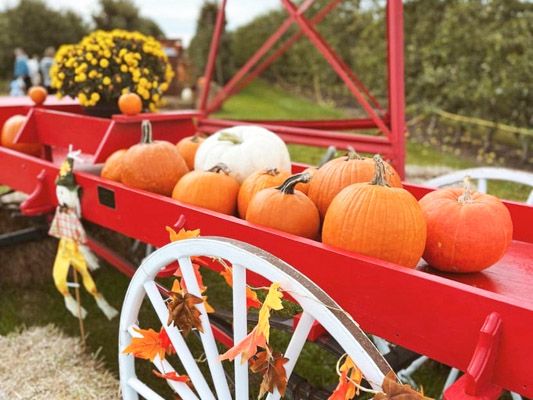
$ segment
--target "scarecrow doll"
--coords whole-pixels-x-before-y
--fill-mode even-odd
[[[59,174],[56,180],[56,194],[59,204],[57,208],[48,234],[59,239],[59,245],[53,268],[53,278],[57,289],[64,297],[66,307],[74,316],[84,318],[87,313],[85,309],[79,305],[70,294],[67,283],[67,276],[71,265],[81,275],[84,287],[94,298],[98,306],[106,316],[110,320],[118,314],[117,310],[112,307],[98,291],[89,271],[97,269],[99,265],[96,257],[85,244],[88,240],[80,220],[81,216],[81,210],[79,198],[81,188],[76,184],[72,168],[75,159],[81,152],[69,150],[67,157],[61,166]]]

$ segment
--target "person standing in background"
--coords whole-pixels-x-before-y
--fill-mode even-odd
[[[40,62],[40,69],[43,81],[43,84],[47,90],[50,95],[55,91],[51,87],[51,81],[50,70],[54,62],[55,49],[52,47],[48,47],[45,51],[43,57]]]
[[[31,85],[31,81],[29,76],[29,72],[26,53],[20,48],[16,48],[14,51],[15,57],[14,72],[15,78],[23,78],[25,85],[27,91]]]
[[[39,60],[37,55],[33,55],[27,62],[29,74],[32,86],[36,86],[41,84],[41,78],[39,70]]]

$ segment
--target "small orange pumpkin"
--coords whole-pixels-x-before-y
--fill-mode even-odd
[[[300,236],[313,239],[318,236],[320,224],[320,219],[318,211],[313,202],[303,193],[294,189],[296,184],[301,183],[306,183],[310,178],[310,174],[306,173],[302,173],[289,177],[280,187],[263,189],[254,196],[249,203],[246,215],[246,221],[269,227]]]
[[[509,211],[501,201],[496,197],[478,192],[471,192],[469,177],[465,177],[464,189],[449,188],[436,190],[425,195],[419,202],[427,223],[428,236],[423,257],[430,265],[440,270],[452,272],[471,272],[480,271],[491,266],[501,259],[507,250],[512,238],[513,226]]]
[[[166,141],[152,141],[152,129],[150,121],[144,120],[142,123],[142,135],[141,142],[129,148],[122,157],[121,180],[123,184],[168,196],[171,195],[174,187],[181,177],[188,172],[187,166],[176,146]]]
[[[46,99],[47,95],[47,91],[44,87],[40,86],[33,86],[28,90],[28,94],[31,100],[37,105],[39,105],[43,103]]]
[[[266,188],[280,186],[291,174],[286,171],[280,171],[276,168],[269,169],[271,168],[257,171],[249,175],[242,183],[238,197],[238,208],[239,216],[244,219],[246,216],[247,209],[250,201],[258,192]]]
[[[346,156],[337,158],[330,161],[325,164],[316,171],[310,184],[308,195],[311,200],[315,203],[323,220],[329,206],[336,195],[343,189],[349,185],[356,183],[361,183],[370,182],[374,174],[374,163],[371,158],[361,157],[351,148]],[[387,173],[386,181],[392,186],[400,188],[403,187],[398,174],[389,164],[383,162],[386,167]]]
[[[101,172],[101,177],[117,182],[121,182],[122,159],[127,150],[128,149],[121,149],[116,151],[109,156],[105,162]]]
[[[196,152],[201,143],[205,140],[205,137],[198,133],[195,134],[195,135],[183,138],[177,143],[177,147],[181,154],[185,160],[190,171],[194,169],[194,163]]]
[[[225,214],[234,215],[236,208],[239,185],[238,181],[230,175],[230,171],[225,164],[221,163],[206,171],[191,171],[178,181],[172,193],[172,198],[182,202],[194,205]]]
[[[402,188],[390,187],[386,179],[387,167],[378,155],[374,156],[375,168],[374,179],[368,183],[352,184],[342,190],[334,199],[328,209],[324,221],[322,233],[323,243],[347,250],[370,256],[411,268],[415,268],[423,253],[426,241],[426,224],[422,210],[415,198],[407,191]]]
[[[142,110],[142,101],[140,97],[135,93],[125,93],[120,96],[118,100],[118,106],[121,112],[126,115],[134,115],[139,114]]]
[[[27,120],[27,117],[22,115],[14,115],[4,122],[1,135],[1,145],[10,149],[21,152],[27,154],[39,157],[42,153],[42,145],[39,143],[19,143],[15,144],[14,141],[18,133]]]
[[[302,172],[305,173],[309,173],[311,177],[309,182],[305,183],[298,183],[295,188],[295,190],[298,190],[302,192],[307,195],[308,195],[309,190],[310,186],[310,182],[318,169],[317,167],[309,167]]]

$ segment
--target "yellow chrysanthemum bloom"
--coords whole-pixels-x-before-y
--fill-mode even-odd
[[[103,68],[107,68],[109,66],[109,62],[106,58],[102,58],[101,60],[100,58],[99,65]]]
[[[103,78],[102,83],[107,86],[108,85],[112,84],[111,83],[111,79],[110,78],[106,76],[106,77]]]

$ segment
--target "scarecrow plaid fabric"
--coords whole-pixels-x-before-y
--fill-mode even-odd
[[[84,243],[87,241],[84,229],[74,209],[59,207],[57,209],[49,231],[49,235],[59,238],[67,238],[73,240],[78,243]]]

